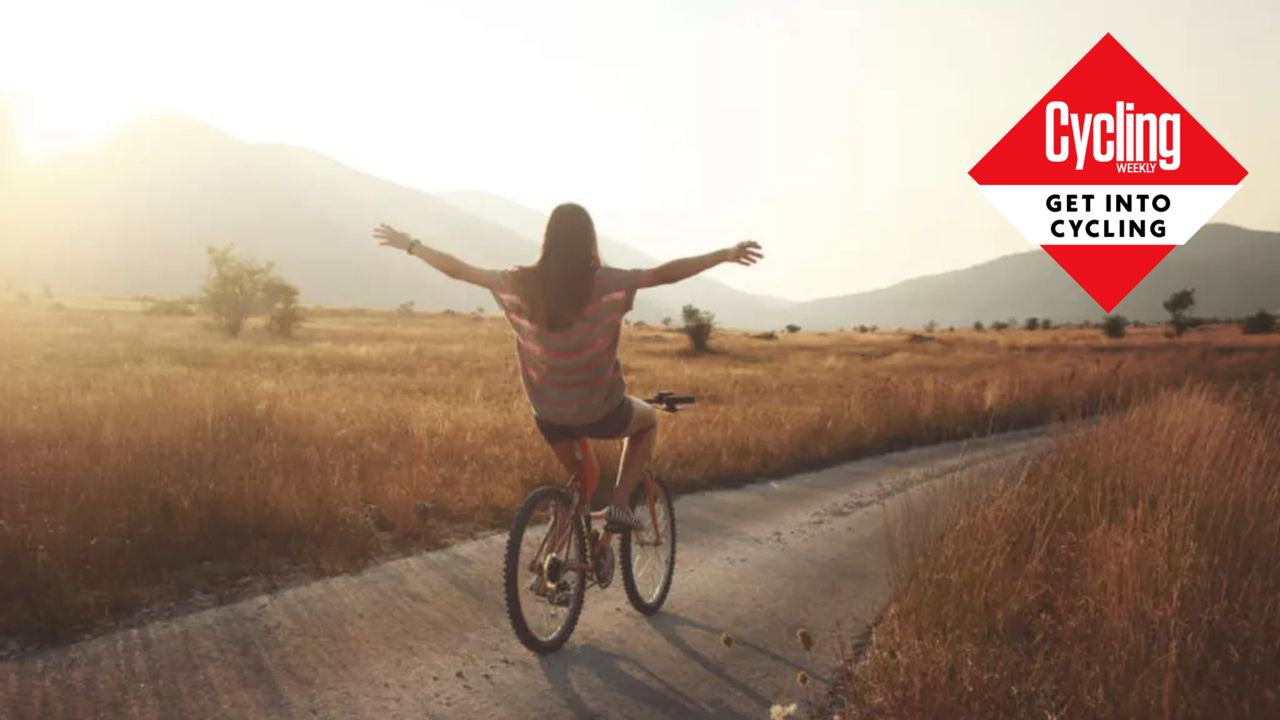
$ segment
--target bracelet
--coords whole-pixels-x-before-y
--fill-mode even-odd
[[[415,250],[423,244],[416,239],[411,239],[409,244],[406,248],[406,252],[411,255],[415,255]]]

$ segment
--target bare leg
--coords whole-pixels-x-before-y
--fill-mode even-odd
[[[560,463],[570,475],[575,475],[580,472],[581,466],[574,440],[570,440],[550,444],[551,449]],[[564,543],[568,540],[570,529],[570,514],[556,513],[552,527],[548,531],[548,549],[552,552],[560,552]],[[540,562],[542,557],[536,558]]]
[[[550,444],[550,447],[557,459],[570,475],[576,474],[580,468],[580,464],[576,452],[574,441],[570,440]]]
[[[617,481],[612,496],[612,504],[617,507],[628,509],[631,494],[651,459],[656,442],[657,430],[656,412],[653,407],[642,401],[630,398],[634,408],[631,422],[627,429]]]

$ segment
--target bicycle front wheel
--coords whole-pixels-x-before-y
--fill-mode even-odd
[[[583,523],[575,512],[570,494],[564,488],[548,486],[534,489],[515,516],[508,538],[504,566],[504,588],[508,615],[518,640],[534,653],[550,653],[560,648],[573,632],[583,607],[587,571],[586,538]]]
[[[665,483],[654,475],[639,483],[631,496],[631,510],[642,525],[641,529],[625,533],[621,535],[620,563],[624,587],[629,601],[636,610],[647,615],[655,613],[662,607],[669,593],[673,579],[676,551],[676,526],[672,497]]]

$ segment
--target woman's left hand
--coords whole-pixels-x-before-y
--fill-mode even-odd
[[[379,240],[381,246],[391,247],[400,250],[407,250],[410,246],[412,242],[411,236],[407,233],[398,230],[386,224],[381,224],[374,231],[374,237]]]
[[[726,258],[728,262],[733,262],[742,265],[749,266],[754,264],[763,258],[760,244],[754,241],[744,241],[725,250]]]

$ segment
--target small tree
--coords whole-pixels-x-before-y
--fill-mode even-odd
[[[800,325],[792,324],[786,324],[785,329],[788,333],[793,334],[798,333],[801,329]]]
[[[932,333],[936,331],[937,325],[936,321],[931,319],[925,324],[923,329],[928,333]]]
[[[696,353],[704,353],[709,351],[709,341],[715,327],[715,317],[713,313],[699,309],[691,304],[687,304],[682,309],[683,326],[682,331],[689,337],[691,349]]]
[[[993,321],[990,326],[993,331],[1000,332],[1005,330],[1009,328],[1009,324],[1003,321]]]
[[[1047,318],[1041,318],[1040,321],[1040,329],[1044,330],[1048,330],[1052,329],[1053,325],[1051,319]]]
[[[661,321],[662,326],[665,328],[670,328],[673,323],[673,318],[669,317],[664,317]]]
[[[1163,304],[1164,309],[1170,313],[1171,319],[1170,324],[1174,337],[1180,337],[1193,324],[1188,315],[1195,304],[1194,289],[1183,289],[1172,294]]]
[[[1039,318],[1034,316],[1026,318],[1024,326],[1026,330],[1033,331],[1040,329],[1040,322]]]
[[[1264,310],[1260,309],[1254,314],[1246,318],[1242,324],[1242,331],[1246,334],[1268,334],[1276,331],[1277,325],[1277,319],[1275,315]]]
[[[396,313],[398,317],[405,318],[411,318],[414,314],[415,300],[409,300],[397,306]]]
[[[265,282],[262,291],[262,300],[268,316],[267,330],[278,337],[292,337],[295,330],[304,320],[297,303],[299,292],[297,288],[283,279],[272,277]]]
[[[1127,329],[1129,322],[1124,316],[1118,315],[1107,315],[1102,324],[1104,333],[1106,337],[1114,339],[1123,339],[1126,335]]]
[[[235,255],[231,244],[220,247],[209,247],[207,251],[210,261],[210,275],[202,290],[201,305],[215,320],[228,335],[236,338],[242,330],[245,322],[258,307],[263,289],[270,277],[273,267],[270,263],[261,265]]]
[[[985,332],[986,329],[984,324],[980,321],[975,321],[973,325],[973,330],[979,332]]]

